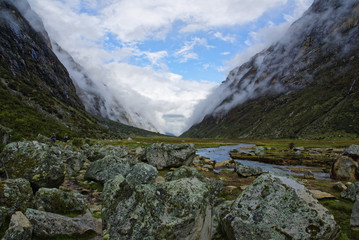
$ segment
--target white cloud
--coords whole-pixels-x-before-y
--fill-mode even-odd
[[[226,55],[230,55],[230,52],[221,52],[221,55],[226,56]]]
[[[214,33],[214,36],[217,38],[226,42],[234,43],[236,39],[234,35],[231,35],[229,34],[225,36],[221,35],[223,34],[219,32]]]
[[[207,48],[213,48],[213,46],[208,45],[207,40],[204,38],[200,38],[196,37],[190,41],[186,41],[181,49],[177,50],[174,55],[178,58],[180,58],[179,62],[180,61],[182,63],[186,62],[190,59],[198,59],[198,56],[194,51],[195,46],[203,46]]]

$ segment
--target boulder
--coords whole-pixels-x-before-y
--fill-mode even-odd
[[[344,150],[343,154],[349,156],[354,159],[357,160],[359,160],[359,145],[353,145],[355,144],[351,145],[347,148]]]
[[[64,160],[66,172],[69,175],[75,175],[83,168],[85,163],[87,159],[85,155],[84,155],[82,151],[73,151],[69,150],[64,152]]]
[[[85,155],[89,161],[93,162],[101,159],[108,155],[112,155],[118,158],[124,158],[128,156],[128,152],[124,147],[120,146],[116,146],[106,145],[104,146],[97,144],[90,146],[86,144],[82,146],[82,150]]]
[[[254,151],[255,155],[265,155],[266,153],[265,148],[261,146],[259,146],[255,148]]]
[[[116,175],[120,174],[126,176],[129,172],[131,169],[130,160],[127,158],[120,158],[113,155],[108,155],[102,159],[91,163],[88,168],[85,174],[85,179],[97,182],[101,184],[103,184],[107,181],[113,179]]]
[[[309,190],[312,195],[317,199],[319,200],[324,199],[335,199],[336,197],[329,193],[318,190]]]
[[[6,231],[4,236],[1,240],[31,240],[32,236],[33,228],[30,222],[22,212],[18,211],[12,215],[9,227]]]
[[[165,180],[167,181],[171,181],[176,180],[183,178],[193,178],[195,177],[201,180],[203,179],[202,175],[200,173],[196,168],[187,166],[183,166],[172,172],[168,172],[165,176]]]
[[[238,165],[240,164],[240,163],[233,160],[234,159],[228,159],[230,160],[225,160],[217,163],[215,164],[215,168],[234,168]]]
[[[127,181],[130,185],[134,186],[138,184],[140,184],[155,183],[158,173],[157,169],[151,165],[144,163],[136,163],[138,164],[134,165],[127,175],[126,178]]]
[[[355,181],[359,180],[359,175],[358,162],[354,160],[354,159],[350,157],[345,155],[342,155],[339,157],[333,162],[331,170],[331,178],[336,179],[334,180],[349,181]]]
[[[103,192],[103,207],[102,211],[103,227],[109,235],[110,239],[176,239],[211,239],[213,214],[213,208],[215,197],[220,190],[216,184],[211,181],[203,182],[196,178],[183,178],[176,180],[162,183],[152,184],[144,184],[133,186],[121,175],[117,175],[115,179],[106,183]]]
[[[304,173],[304,178],[307,179],[315,179],[314,173],[311,171],[307,171],[305,172]]]
[[[24,212],[27,208],[32,207],[33,195],[33,191],[28,180],[22,179],[9,179],[0,182],[0,210],[3,216],[2,219],[8,221],[13,214],[17,211],[22,211]]]
[[[146,148],[145,153],[146,158],[149,163],[157,168],[164,168],[179,167],[183,165],[190,165],[195,157],[196,150],[193,144],[187,144],[183,143],[179,144],[170,144],[156,143]]]
[[[36,190],[42,187],[57,187],[61,185],[64,180],[64,165],[62,159],[62,152],[60,147],[37,142],[38,141],[26,141],[22,142],[14,142],[6,145],[3,151],[0,155],[0,159],[2,163],[8,178],[25,178],[31,183],[32,187]]]
[[[222,218],[221,223],[223,230],[229,239],[284,239],[313,239],[328,240],[335,239],[339,236],[340,229],[334,220],[333,215],[316,200],[305,187],[291,178],[269,174],[265,174],[257,178],[252,185],[247,188],[242,193],[231,206],[229,213]]]
[[[59,189],[53,188],[40,188],[36,193],[34,200],[34,207],[39,210],[55,213],[65,214],[66,213],[78,213],[84,214],[87,208],[86,203],[84,196],[78,193],[72,192],[65,192]]]
[[[341,195],[342,198],[350,200],[354,202],[356,199],[356,197],[359,192],[359,182],[357,182],[348,185],[346,190],[343,190],[340,195]]]
[[[351,215],[350,221],[350,225],[353,230],[358,231],[359,231],[359,199],[359,195],[357,195],[354,204]]]
[[[73,218],[60,215],[53,213],[45,212],[28,208],[25,214],[31,223],[33,227],[33,235],[39,239],[46,239],[60,237],[80,237],[84,235],[98,233],[96,234],[101,234],[101,220],[96,219],[89,215],[85,215],[80,217]]]
[[[262,169],[259,167],[249,166],[241,165],[237,165],[235,169],[239,177],[246,177],[253,176],[257,176],[263,173]]]

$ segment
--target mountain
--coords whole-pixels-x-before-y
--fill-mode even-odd
[[[98,116],[94,116],[88,113],[66,68],[59,60],[53,51],[53,47],[40,18],[31,9],[26,0],[0,0],[0,125],[0,129],[12,129],[18,137],[33,137],[40,133],[48,136],[54,131],[60,138],[65,135],[83,137],[126,137],[130,135],[140,135],[147,136],[156,134],[104,119]]]
[[[357,137],[359,133],[359,47],[357,41],[359,37],[359,0],[342,1],[338,0],[318,0],[304,13],[302,17],[292,24],[285,36],[281,40],[254,56],[247,62],[231,71],[226,79],[207,100],[198,105],[193,121],[197,123],[181,136],[186,137],[213,137],[236,138],[324,138]]]

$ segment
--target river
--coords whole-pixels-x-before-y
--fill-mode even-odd
[[[294,165],[296,166],[286,166],[270,164],[254,161],[244,160],[246,159],[240,160],[236,159],[236,161],[244,165],[261,167],[264,172],[270,172],[282,174],[294,175],[299,176],[303,176],[303,172],[296,172],[291,170],[294,168],[300,168],[305,169],[307,168],[311,170],[316,178],[319,179],[331,180],[329,174],[330,173],[324,173],[321,168],[302,166]],[[226,160],[231,159],[229,152],[235,149],[241,152],[245,152],[246,150],[241,148],[252,147],[256,145],[250,144],[234,144],[232,145],[221,146],[217,148],[203,148],[197,150],[197,155],[205,157],[215,161],[220,162]],[[214,171],[220,171],[219,169]]]

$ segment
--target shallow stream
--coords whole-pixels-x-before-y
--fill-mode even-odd
[[[244,165],[261,167],[264,172],[272,172],[282,174],[294,175],[299,176],[303,176],[304,173],[302,172],[293,171],[293,169],[307,169],[312,171],[314,175],[317,179],[321,179],[330,180],[329,173],[323,173],[322,168],[316,167],[312,167],[302,166],[294,165],[296,166],[286,165],[288,166],[270,164],[254,161],[245,160],[245,159],[241,160],[235,159],[235,161],[239,162]],[[256,145],[250,144],[234,144],[232,145],[221,146],[217,148],[204,148],[196,150],[198,155],[208,158],[217,162],[219,162],[231,159],[229,152],[235,149],[240,152],[244,152],[249,151],[241,148],[252,147]],[[232,168],[227,170],[233,170]],[[214,171],[220,171],[219,169]]]

